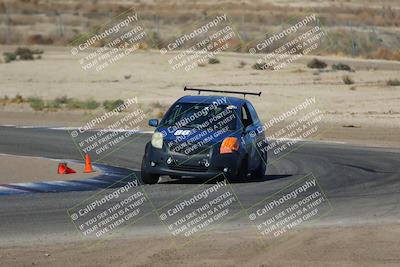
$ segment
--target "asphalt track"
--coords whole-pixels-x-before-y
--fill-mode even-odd
[[[271,155],[266,177],[244,183],[230,184],[240,202],[232,204],[231,212],[238,215],[222,225],[222,229],[234,229],[241,228],[250,223],[246,214],[243,210],[268,197],[298,179],[311,174],[317,179],[332,207],[329,213],[312,221],[312,223],[322,225],[342,225],[364,223],[395,223],[400,221],[400,149],[390,149],[354,146],[345,144],[302,142],[294,150],[278,160]],[[77,231],[66,211],[95,194],[94,190],[80,192],[44,193],[21,195],[0,196],[0,239],[3,244],[29,243],[39,240],[44,242],[49,241],[75,240],[82,236]],[[81,155],[74,145],[68,131],[42,128],[28,128],[0,127],[0,153],[57,158],[82,160]],[[134,224],[125,227],[123,234],[128,236],[153,232],[157,229],[164,229],[154,210],[192,190],[205,182],[197,179],[173,180],[164,177],[158,185],[143,186],[154,207],[145,211],[146,216]],[[135,170],[139,169],[145,145],[150,139],[150,134],[136,134],[134,140],[106,157],[101,163]],[[136,175],[140,177],[140,173],[135,171]],[[212,182],[205,186],[213,186]]]

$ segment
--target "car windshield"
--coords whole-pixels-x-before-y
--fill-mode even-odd
[[[236,112],[235,114],[236,107],[231,105],[216,105],[204,103],[179,103],[172,107],[168,112],[161,123],[164,126],[175,126],[178,128],[196,128],[203,129],[212,128],[215,130],[217,129],[236,130]]]

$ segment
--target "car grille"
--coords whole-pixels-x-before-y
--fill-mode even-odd
[[[177,145],[171,145],[169,149],[167,147],[169,153],[174,153],[186,155],[204,155],[211,154],[212,148],[212,146],[190,147],[194,149],[187,150],[187,148],[183,148],[183,149]]]
[[[181,165],[170,165],[169,168],[173,170],[181,171],[198,172],[207,172],[208,170],[208,168],[204,166],[199,166],[183,164],[179,164]]]

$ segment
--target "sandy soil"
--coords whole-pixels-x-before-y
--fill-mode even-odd
[[[98,170],[92,173],[83,173],[84,165],[70,162],[68,162],[68,166],[78,172],[74,174],[63,175],[57,174],[57,169],[59,161],[41,158],[20,156],[0,155],[0,183],[13,183],[36,182],[46,181],[65,180],[73,180],[90,178],[99,175],[100,171]]]
[[[368,60],[333,57],[320,57],[329,64],[343,62],[350,65],[356,72],[332,71],[329,67],[323,71],[309,69],[304,66],[312,57],[304,56],[281,71],[261,71],[250,68],[256,60],[251,54],[224,53],[218,56],[222,63],[197,68],[189,72],[172,69],[168,62],[172,55],[161,55],[156,51],[141,51],[123,58],[99,73],[84,71],[80,66],[77,58],[73,57],[67,48],[55,47],[46,47],[43,59],[30,62],[15,62],[8,64],[0,64],[0,73],[5,79],[0,80],[0,95],[13,96],[20,93],[23,97],[36,96],[49,99],[65,95],[81,99],[93,98],[99,101],[121,98],[125,99],[136,96],[149,118],[154,116],[155,103],[159,102],[166,108],[179,97],[188,94],[181,89],[186,85],[207,88],[218,88],[232,90],[262,91],[262,97],[249,97],[254,104],[262,120],[266,121],[294,107],[310,97],[315,97],[317,107],[325,114],[324,121],[331,129],[317,138],[327,140],[337,140],[367,145],[389,146],[400,145],[400,104],[400,87],[385,85],[388,79],[398,78],[400,74],[400,62],[380,60]],[[82,112],[78,111],[48,112],[34,112],[26,105],[0,106],[0,124],[71,126],[80,126],[101,111]],[[342,79],[342,75],[349,75],[356,82],[352,85],[344,85]],[[239,68],[240,61],[247,63],[243,68]],[[2,46],[0,50],[9,50],[12,48]],[[124,78],[130,75],[129,79]]]
[[[93,98],[99,100],[103,100],[138,96],[140,103],[147,104],[157,101],[169,105],[179,97],[188,93],[182,91],[185,85],[209,88],[221,88],[233,90],[263,91],[262,97],[250,97],[262,117],[266,119],[296,105],[306,98],[316,96],[318,105],[335,118],[345,116],[349,120],[357,121],[359,116],[369,116],[376,121],[370,124],[383,123],[388,118],[399,118],[400,110],[398,103],[400,96],[399,88],[385,85],[386,80],[400,77],[400,62],[341,58],[337,57],[322,57],[328,63],[344,62],[355,69],[354,73],[327,70],[322,72],[306,68],[305,65],[311,57],[305,56],[285,69],[277,71],[265,71],[255,70],[250,67],[256,62],[256,58],[247,54],[224,53],[218,57],[222,63],[197,68],[189,72],[172,69],[168,62],[170,55],[161,56],[157,51],[143,51],[127,56],[100,72],[86,72],[79,66],[78,58],[74,58],[67,49],[50,50],[47,47],[43,59],[29,62],[14,62],[10,64],[0,64],[0,72],[5,79],[0,80],[0,95],[7,95],[11,97],[18,93],[24,96],[36,96],[49,99],[65,95],[82,99]],[[355,85],[344,85],[340,77],[347,74],[354,79]],[[239,61],[244,61],[247,65],[239,69]],[[131,75],[130,79],[124,79],[125,75]]]
[[[171,240],[166,237],[152,237],[128,239],[116,239],[94,244],[89,242],[84,242],[44,245],[3,247],[0,253],[0,266],[66,266],[110,266],[213,266],[311,266],[400,266],[399,248],[400,244],[398,237],[400,233],[400,225],[364,225],[366,226],[305,228],[290,232],[284,239],[271,241],[267,244],[259,241],[258,237],[252,232],[238,231],[226,233],[209,233],[184,246],[178,246],[171,244]]]

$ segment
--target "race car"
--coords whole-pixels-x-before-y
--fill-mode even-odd
[[[151,140],[146,145],[141,167],[141,174],[143,182],[149,184],[156,184],[161,176],[167,175],[174,179],[178,179],[192,177],[210,179],[226,179],[231,182],[244,182],[250,177],[260,178],[265,175],[267,162],[267,153],[265,149],[268,145],[263,126],[252,104],[245,99],[245,95],[255,95],[260,96],[262,92],[256,93],[189,88],[185,87],[184,91],[197,91],[198,95],[183,96],[171,106],[160,121],[153,119],[149,120],[149,125],[156,128]],[[219,95],[200,95],[201,92],[244,94],[244,98],[231,97]]]

